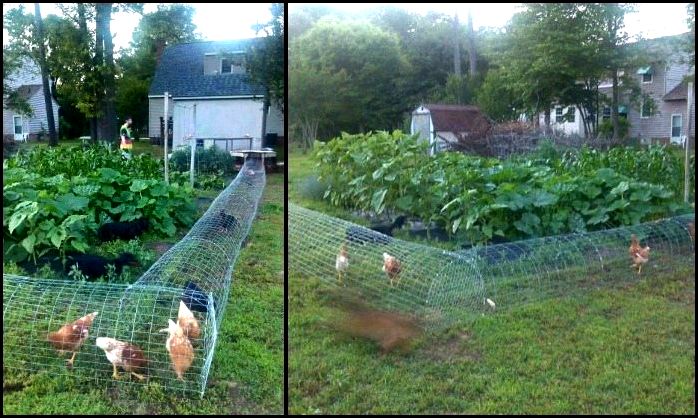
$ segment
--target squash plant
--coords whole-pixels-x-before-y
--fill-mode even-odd
[[[662,178],[653,173],[658,170],[664,176],[674,175],[676,168],[671,157],[664,148],[651,148],[648,153],[630,149],[614,149],[607,153],[586,149],[556,157],[528,160],[519,156],[503,161],[454,153],[441,153],[429,157],[426,144],[419,142],[416,137],[396,131],[353,135],[345,134],[317,148],[314,154],[320,176],[328,185],[324,196],[334,205],[375,211],[394,210],[443,226],[451,234],[472,242],[487,242],[498,236],[513,239],[600,229],[609,226],[628,225],[669,215],[685,208],[678,204],[675,191],[663,185]],[[643,167],[632,165],[633,161],[639,161]]]

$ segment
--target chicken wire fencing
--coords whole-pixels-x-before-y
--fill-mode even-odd
[[[481,247],[454,252],[393,238],[367,228],[289,203],[289,270],[301,280],[316,279],[330,286],[332,292],[340,297],[359,299],[376,309],[393,311],[416,316],[428,328],[439,328],[458,320],[551,297],[565,296],[605,286],[623,285],[659,270],[694,271],[694,214],[681,216],[638,225],[601,231],[549,237]],[[650,247],[647,261],[633,260],[629,253],[633,233],[638,238],[640,248]]]
[[[248,159],[236,177],[226,189],[221,192],[184,238],[171,248],[132,285],[39,279],[3,274],[3,364],[5,369],[68,374],[97,383],[119,382],[131,386],[152,385],[175,391],[204,394],[212,361],[218,332],[230,292],[234,264],[253,222],[265,184],[265,171],[260,159]]]

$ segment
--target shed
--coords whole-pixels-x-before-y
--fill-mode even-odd
[[[447,149],[470,140],[474,141],[486,137],[492,126],[490,121],[487,117],[477,106],[465,105],[423,104],[412,112],[411,134],[419,133],[420,139],[428,141],[431,146],[430,154]]]

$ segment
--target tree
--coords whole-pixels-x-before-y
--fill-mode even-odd
[[[304,118],[317,119],[319,134],[324,137],[331,137],[343,131],[352,132],[381,129],[391,129],[401,124],[402,114],[413,106],[405,98],[404,76],[407,63],[399,47],[397,37],[378,28],[371,24],[323,20],[295,41],[290,49],[289,78],[293,84],[288,85],[291,116],[297,121]],[[329,83],[334,90],[321,95],[328,101],[321,104],[334,112],[311,113],[315,108],[314,104],[296,100],[299,92],[319,92]],[[329,81],[321,79],[328,76]],[[300,71],[308,74],[299,75]]]
[[[44,41],[45,41],[39,3],[35,3],[35,22],[36,27],[35,34],[37,38],[36,42],[39,46],[39,62],[42,78],[43,92],[49,132],[49,146],[58,146],[58,140],[55,125],[53,106],[53,101],[50,88],[49,87],[49,75],[48,66],[46,60],[46,49]]]
[[[159,57],[167,46],[185,42],[192,42],[200,39],[193,22],[194,10],[191,6],[179,4],[168,5],[159,5],[156,11],[144,14],[133,34],[133,40],[127,50],[122,50],[121,56],[117,61],[117,66],[120,71],[120,75],[116,80],[116,97],[115,102],[117,113],[121,116],[132,116],[135,135],[148,124],[148,91],[156,70]]]
[[[3,46],[3,108],[6,109],[12,108],[19,113],[30,116],[34,113],[25,98],[20,95],[17,89],[10,85],[10,80],[15,73],[21,68],[21,58],[16,55],[10,48]]]
[[[266,35],[257,42],[253,42],[249,48],[246,58],[246,70],[252,82],[262,85],[265,91],[264,99],[262,135],[266,135],[266,123],[270,104],[274,103],[284,115],[285,102],[285,60],[284,3],[273,3],[271,7],[272,19],[267,23],[256,28],[257,32],[264,31]]]

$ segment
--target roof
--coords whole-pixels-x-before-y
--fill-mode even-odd
[[[671,90],[670,92],[663,96],[663,100],[667,101],[678,100],[687,100],[687,95],[688,91],[687,86],[687,82],[684,80]]]
[[[19,97],[25,100],[28,100],[38,92],[42,90],[42,85],[23,85],[17,88],[17,92]]]
[[[423,107],[429,110],[435,131],[442,131],[458,133],[488,130],[490,126],[489,120],[483,112],[476,106],[466,105],[425,104],[415,111],[417,112]]]
[[[170,46],[166,48],[162,55],[149,90],[149,95],[163,95],[166,89],[174,97],[233,96],[264,95],[264,90],[260,85],[250,84],[248,74],[214,74],[204,75],[204,54],[209,53],[232,52],[247,50],[248,46],[258,38],[230,41],[209,41],[184,43]]]

